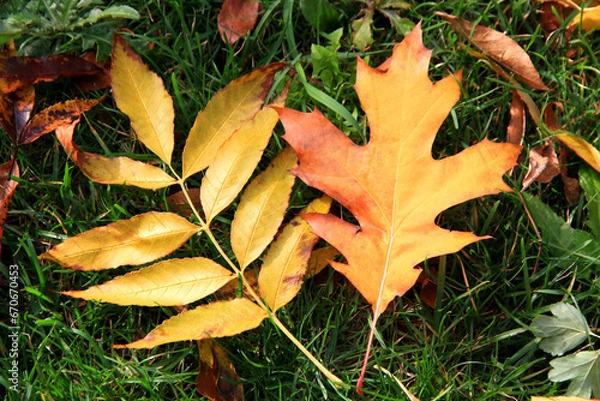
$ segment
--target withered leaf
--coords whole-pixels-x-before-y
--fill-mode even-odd
[[[542,81],[529,56],[515,41],[503,34],[493,29],[474,24],[464,19],[441,12],[434,13],[446,20],[453,28],[458,33],[487,55],[496,62],[509,70],[534,89],[545,90],[549,89]]]
[[[83,113],[88,111],[101,102],[103,98],[86,100],[79,99],[71,100],[56,104],[45,109],[35,115],[26,125],[18,137],[18,144],[29,144],[36,140],[40,137],[53,131],[59,127],[69,125],[78,119]]]
[[[0,59],[0,92],[7,93],[12,92],[20,88],[42,82],[50,82],[59,79],[98,74],[102,72],[101,68],[93,63],[78,57],[66,55],[52,55],[39,58],[27,57],[11,57]]]
[[[1,94],[0,99],[0,124],[4,129],[14,143],[17,143],[19,135],[28,122],[35,103],[35,91],[33,86],[26,86],[12,92]]]
[[[0,253],[2,246],[2,239],[10,200],[18,184],[18,182],[10,178],[10,176],[19,177],[19,168],[17,163],[14,159],[6,163],[0,165]]]
[[[227,354],[216,342],[211,339],[198,340],[200,360],[199,373],[197,381],[197,391],[202,395],[212,401],[243,401],[244,397],[243,388],[234,366],[229,359]]]
[[[225,0],[220,11],[217,19],[219,32],[223,41],[230,44],[234,44],[239,38],[248,34],[254,27],[256,23],[262,6],[259,1],[251,0]]]
[[[554,148],[554,140],[551,138],[545,140],[543,146],[535,147],[529,151],[529,168],[527,174],[523,180],[522,185],[523,190],[530,186],[533,182],[548,183],[555,177],[560,174],[560,170],[558,158]]]

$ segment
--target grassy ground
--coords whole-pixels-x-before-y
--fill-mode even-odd
[[[568,260],[554,260],[540,244],[516,194],[503,194],[466,203],[443,213],[439,223],[445,227],[493,235],[492,239],[469,246],[457,254],[427,261],[426,268],[439,271],[440,305],[436,310],[422,304],[416,290],[398,301],[382,316],[365,385],[366,400],[406,400],[395,378],[399,379],[421,400],[521,400],[533,395],[561,395],[567,386],[547,381],[549,355],[539,350],[527,326],[540,309],[564,299],[576,301],[592,327],[598,327],[600,304],[597,265],[579,266],[590,275],[563,269]],[[144,211],[159,210],[167,193],[93,184],[71,163],[51,134],[18,152],[23,175],[11,204],[3,242],[1,284],[4,291],[9,264],[20,265],[20,342],[21,392],[10,392],[9,400],[182,400],[202,398],[195,393],[198,354],[195,343],[177,343],[146,351],[111,350],[111,345],[138,339],[174,312],[168,308],[154,309],[82,302],[59,295],[60,290],[82,288],[114,276],[114,272],[82,274],[59,270],[57,265],[39,262],[37,256],[64,238]],[[450,155],[486,137],[504,141],[509,116],[510,88],[485,65],[459,46],[460,39],[433,11],[451,13],[507,33],[527,50],[551,91],[531,94],[540,108],[557,100],[565,106],[563,123],[598,147],[598,107],[600,100],[600,36],[576,33],[568,42],[560,31],[548,40],[542,32],[533,1],[451,1],[418,3],[403,14],[413,22],[422,21],[426,46],[434,50],[430,72],[434,80],[464,67],[463,96],[440,132],[434,148],[436,156]],[[266,1],[262,19],[249,37],[233,47],[223,44],[215,27],[220,2],[181,0],[129,1],[142,15],[140,20],[128,23],[144,59],[162,78],[175,100],[179,151],[196,114],[217,90],[239,75],[272,61],[297,61],[311,74],[310,44],[327,42],[305,20],[295,1]],[[308,281],[299,296],[281,312],[281,318],[296,336],[336,374],[350,384],[357,380],[367,337],[370,308],[358,293],[338,275],[329,271]],[[334,389],[273,325],[265,321],[259,328],[235,337],[217,341],[227,350],[243,381],[247,400],[360,400],[352,389]],[[86,115],[76,141],[86,149],[112,156],[144,152],[129,133],[129,125],[109,99]],[[343,82],[324,89],[316,79],[313,83],[352,111],[360,110],[352,88],[356,53],[351,44],[350,21],[360,9],[358,2],[346,8],[339,58]],[[567,205],[558,179],[549,185],[534,184],[528,191],[539,196],[560,215],[570,217],[574,226],[581,227],[586,214],[585,201]],[[376,64],[389,55],[394,42],[402,40],[382,15],[375,15],[375,45],[364,56]],[[312,109],[315,103],[295,79],[288,105],[297,109]],[[42,86],[37,100],[42,104],[65,99],[65,84]],[[292,199],[294,209],[304,206],[316,193],[298,183]],[[0,385],[6,388],[8,334],[2,334]],[[357,141],[361,138],[340,116],[322,106],[318,107]],[[526,132],[525,147],[540,145],[542,136],[531,123]],[[507,181],[517,191],[526,167],[521,165]],[[10,155],[10,143],[4,134],[0,142],[1,154]],[[194,245],[194,251],[209,256],[216,251]],[[80,50],[76,44],[65,43],[63,50]],[[572,158],[572,174],[576,174],[580,162]],[[274,140],[267,157],[274,155],[278,147]],[[359,111],[359,124],[366,123]]]

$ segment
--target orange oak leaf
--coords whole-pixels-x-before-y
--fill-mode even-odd
[[[318,111],[304,113],[289,109],[279,109],[280,117],[286,132],[285,138],[297,152],[300,166],[291,171],[309,185],[322,190],[347,208],[359,222],[357,226],[331,214],[303,214],[315,233],[339,250],[348,263],[330,262],[335,269],[346,276],[372,306],[374,316],[367,348],[368,356],[377,319],[396,296],[401,296],[414,285],[421,270],[414,267],[425,259],[458,251],[466,245],[490,237],[443,229],[435,224],[436,217],[451,206],[482,196],[511,190],[502,179],[503,173],[514,166],[522,148],[518,145],[494,142],[485,139],[453,156],[437,160],[432,157],[431,148],[437,132],[459,97],[460,74],[449,76],[434,84],[426,74],[432,52],[423,46],[420,24],[401,43],[395,46],[392,56],[379,68],[371,68],[363,60],[358,59],[356,87],[362,106],[369,118],[370,142],[364,146],[356,145]],[[360,388],[366,365],[366,359],[358,386]]]

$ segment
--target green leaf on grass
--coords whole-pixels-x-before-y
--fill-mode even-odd
[[[574,229],[566,222],[552,211],[548,206],[538,199],[527,193],[522,193],[523,197],[532,218],[540,232],[544,244],[554,257],[564,260],[570,264],[578,261],[589,264],[598,264],[600,261],[600,242],[594,238],[592,234],[582,230]]]
[[[553,367],[549,372],[548,379],[554,382],[572,381],[567,391],[567,396],[577,396],[591,399],[592,393],[595,398],[600,398],[600,350],[596,351],[585,351],[552,360],[549,364]]]
[[[540,345],[541,349],[553,355],[561,355],[582,343],[588,336],[589,331],[588,324],[585,318],[576,307],[562,302],[551,306],[551,311],[554,316],[539,315],[532,322],[530,329],[537,337],[542,338]]]

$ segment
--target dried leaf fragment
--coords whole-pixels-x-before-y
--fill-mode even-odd
[[[220,11],[217,19],[219,32],[223,41],[230,44],[234,44],[238,39],[248,34],[254,27],[256,23],[262,6],[259,1],[251,0],[225,0]]]
[[[234,367],[226,353],[216,342],[211,339],[198,340],[200,360],[200,367],[197,382],[197,391],[202,395],[212,401],[243,401],[244,397],[243,388]]]
[[[441,12],[434,13],[449,22],[454,30],[495,61],[515,74],[532,88],[542,90],[550,90],[543,82],[539,74],[533,65],[529,56],[515,41],[503,34],[493,29],[474,24],[464,19]]]

